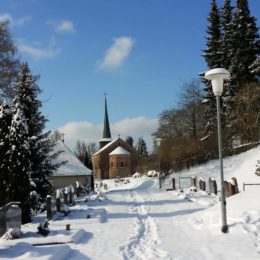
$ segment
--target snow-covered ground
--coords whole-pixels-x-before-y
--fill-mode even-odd
[[[71,214],[65,217],[61,216],[49,222],[50,234],[46,237],[41,237],[37,232],[37,226],[39,222],[44,220],[44,215],[37,216],[32,223],[22,226],[23,238],[14,240],[8,240],[0,239],[0,259],[8,259],[12,258],[21,259],[109,259],[113,260],[122,259],[180,259],[197,259],[201,260],[220,259],[260,259],[260,205],[259,200],[260,186],[247,186],[244,193],[242,187],[243,182],[250,183],[260,183],[260,178],[254,174],[256,162],[260,159],[260,146],[245,153],[224,160],[224,169],[225,179],[229,180],[233,176],[237,178],[240,190],[240,194],[227,198],[227,218],[230,232],[224,235],[221,231],[221,222],[219,197],[215,195],[210,195],[206,192],[172,191],[165,190],[171,187],[171,178],[176,177],[178,189],[178,176],[195,176],[204,178],[206,181],[209,176],[219,181],[219,169],[218,161],[213,161],[170,176],[163,184],[162,189],[159,189],[157,178],[130,178],[130,183],[115,183],[111,181],[102,181],[108,185],[108,191],[103,190],[104,197],[99,199],[94,195],[89,197],[87,202],[83,196],[71,210]],[[65,225],[70,224],[72,229],[66,230]]]

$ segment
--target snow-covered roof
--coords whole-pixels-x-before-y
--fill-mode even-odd
[[[119,146],[110,153],[108,154],[111,155],[129,155],[130,153],[125,149],[121,146]]]
[[[63,161],[67,161],[67,163],[63,165],[62,165],[55,171],[54,172],[54,176],[68,176],[91,175],[92,171],[85,166],[73,153],[63,142],[59,141],[57,141],[57,143],[55,147],[55,151],[63,151],[56,160],[59,162]]]
[[[113,141],[111,141],[111,142],[107,144],[99,150],[94,154],[92,155],[94,156],[99,154],[112,144],[116,142],[118,139],[117,139]]]

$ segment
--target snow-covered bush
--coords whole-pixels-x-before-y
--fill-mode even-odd
[[[4,239],[9,240],[16,239],[22,237],[23,233],[20,229],[8,229],[6,233],[1,237]]]

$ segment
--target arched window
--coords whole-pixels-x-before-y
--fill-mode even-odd
[[[113,162],[111,162],[111,167],[113,167]]]
[[[123,165],[123,161],[120,162],[120,167],[121,167],[125,166]]]

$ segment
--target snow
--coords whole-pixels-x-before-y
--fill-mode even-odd
[[[121,146],[119,146],[110,153],[108,154],[111,155],[130,155],[130,153],[125,149]]]
[[[63,151],[56,160],[57,160],[57,163],[61,163],[60,162],[65,160],[66,164],[62,165],[55,171],[54,172],[54,176],[68,176],[91,175],[92,171],[85,166],[84,165],[70,150],[63,142],[59,141],[57,141],[55,148],[55,152],[59,151]]]
[[[43,213],[35,217],[33,222],[22,226],[23,238],[12,240],[0,239],[0,259],[98,259],[125,259],[143,260],[150,259],[177,259],[181,260],[192,259],[204,260],[215,259],[247,259],[251,260],[260,259],[260,203],[257,195],[260,191],[260,186],[247,186],[245,192],[241,188],[243,182],[249,183],[260,183],[260,178],[254,174],[257,161],[260,155],[260,146],[245,153],[224,159],[224,168],[225,180],[236,176],[240,189],[240,193],[227,199],[227,217],[229,232],[225,234],[221,232],[221,216],[219,196],[202,191],[193,192],[188,189],[172,191],[165,191],[171,187],[172,177],[178,180],[178,176],[196,176],[207,181],[209,176],[219,182],[219,165],[217,160],[173,174],[164,181],[160,190],[157,177],[126,178],[128,181],[103,180],[102,184],[108,184],[106,191],[99,181],[97,193],[83,196],[77,199],[76,205],[71,207],[68,216],[57,214],[53,220],[49,221],[50,234],[45,238],[37,234],[37,227],[46,217]],[[70,230],[65,229],[70,223]]]

